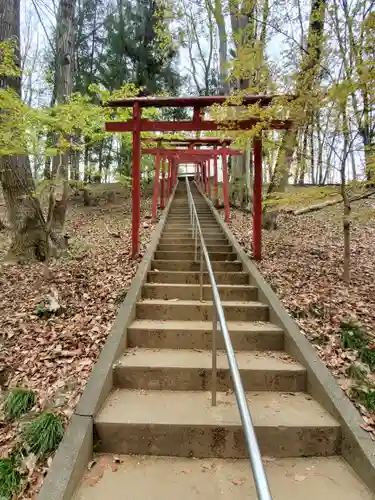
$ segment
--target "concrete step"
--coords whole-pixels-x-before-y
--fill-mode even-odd
[[[184,232],[178,231],[164,230],[161,236],[163,238],[171,238],[175,240],[180,240],[185,239],[192,238],[192,233],[193,232],[189,231]],[[224,234],[218,230],[213,231],[209,231],[203,230],[203,235],[206,243],[207,238],[208,239],[213,239],[217,240],[218,239],[223,238],[223,240],[227,241]]]
[[[173,283],[200,284],[200,272],[184,271],[157,271],[149,271],[148,276],[148,282],[153,283]],[[249,283],[249,278],[247,274],[242,272],[215,272],[215,280],[218,285],[223,284],[245,285]],[[210,284],[209,278],[207,273],[203,273],[203,280],[204,284]]]
[[[173,223],[175,224],[170,223],[166,224],[165,229],[172,230],[177,231],[175,230],[184,231],[189,231],[193,228],[192,227],[190,223],[184,224],[180,222]],[[202,229],[209,230],[220,229],[219,226],[216,221],[211,221],[213,222],[201,222],[200,225]]]
[[[176,217],[168,217],[168,224],[177,224],[190,225],[191,223],[190,217],[186,216],[180,217],[174,216]],[[199,222],[202,224],[207,223],[212,224],[216,224],[217,226],[217,220],[211,217],[199,217]]]
[[[193,251],[189,252],[184,251],[170,251],[169,252],[157,250],[154,257],[157,260],[180,260],[195,261],[195,254]],[[231,252],[227,253],[219,252],[210,252],[209,256],[211,261],[235,261],[237,258],[237,253]],[[197,259],[198,260],[200,259],[200,255],[198,252]]]
[[[106,498],[113,500],[124,500],[124,492],[136,492],[135,500],[168,500],[172,499],[189,500],[200,498],[206,500],[259,500],[248,460],[197,459],[173,457],[139,456],[120,455],[115,467],[112,455],[94,456],[95,464],[85,475],[73,500],[102,500]],[[274,500],[314,500],[319,499],[340,500],[373,500],[373,496],[343,459],[338,457],[288,458],[271,459],[266,457],[264,461],[265,469]]]
[[[187,222],[190,222],[190,213],[188,210],[185,214],[179,213],[181,214],[171,214],[171,212],[168,216],[168,221],[177,220],[183,220]],[[216,221],[215,217],[211,214],[205,213],[201,214],[198,214],[199,220],[205,220]]]
[[[95,419],[95,428],[99,441],[99,451],[114,453],[192,457],[244,458],[248,456],[245,449],[241,422],[235,397],[231,392],[218,393],[218,407],[211,407],[211,393],[203,391],[152,391],[119,389],[112,393]],[[339,423],[308,395],[300,393],[261,392],[247,392],[255,429],[262,454],[273,457],[330,456],[338,453],[341,445],[341,435]]]
[[[191,223],[190,219],[186,219],[182,220],[177,218],[178,219],[170,220],[168,217],[167,224],[167,225],[172,226],[182,226],[187,228],[191,228]],[[200,225],[203,226],[212,226],[217,227],[218,225],[217,221],[214,218],[208,219],[207,218],[203,219],[199,218]]]
[[[213,306],[211,301],[178,300],[142,299],[137,302],[136,311],[136,318],[139,319],[180,320],[189,320],[208,321],[212,320]],[[260,302],[256,302],[224,301],[222,304],[227,321],[268,321],[269,312],[267,306]]]
[[[171,215],[173,213],[182,213],[186,212],[189,213],[190,209],[188,204],[184,204],[186,205],[173,206],[173,204],[170,211]],[[205,204],[195,204],[196,209],[198,214],[199,213],[204,213],[212,215],[212,213],[209,207]]]
[[[174,215],[176,214],[180,215],[181,214],[190,214],[190,209],[188,206],[182,207],[174,207],[172,206],[170,211],[169,213]],[[205,206],[196,207],[197,213],[200,214],[209,215],[212,217],[213,215],[210,209]]]
[[[212,351],[205,350],[199,351],[192,349],[179,350],[175,349],[144,349],[136,348],[127,350],[120,358],[114,366],[114,383],[116,387],[131,389],[186,391],[210,390],[212,385]],[[303,392],[306,387],[306,370],[283,353],[273,352],[240,351],[236,353],[236,357],[245,391],[266,391]],[[217,391],[233,390],[233,385],[225,352],[220,350],[217,354]]]
[[[171,235],[171,236],[184,238],[193,236],[192,235],[192,230],[190,229],[176,228],[169,229],[171,228],[165,228],[162,234],[162,237],[167,235]],[[202,232],[205,237],[216,237],[224,234],[219,227],[215,228],[202,228]]]
[[[191,251],[195,251],[195,246],[192,242],[188,244],[181,244],[178,242],[174,244],[159,244],[156,251],[171,252],[175,252],[180,250],[184,252]],[[232,251],[232,245],[206,245],[207,249],[209,253],[214,252],[228,253]],[[200,248],[200,245],[197,246]]]
[[[194,244],[194,240],[191,234],[184,238],[180,238],[176,240],[175,236],[166,234],[168,235],[161,235],[161,239],[159,241],[159,245],[163,244],[171,244],[176,243],[177,240],[182,245],[190,244]],[[214,237],[206,237],[205,242],[206,246],[211,245],[228,245],[228,240],[223,233],[221,235]]]
[[[167,223],[165,227],[169,227],[172,229],[177,229],[181,228],[181,230],[186,231],[191,230],[191,226],[190,222],[184,224],[180,221],[177,221],[173,223]],[[217,223],[216,221],[201,221],[200,224],[202,228],[211,229],[221,229]]]
[[[178,260],[174,261],[168,260],[152,260],[152,270],[156,269],[160,271],[164,270],[173,271],[186,271],[199,272],[201,263],[197,262]],[[214,271],[229,272],[240,272],[242,269],[242,263],[237,261],[233,262],[222,262],[218,261],[211,263]]]
[[[143,286],[142,295],[143,298],[168,300],[172,299],[189,300],[200,300],[200,286],[193,284],[181,284],[159,283],[147,283]],[[218,285],[219,294],[222,300],[256,301],[258,297],[258,291],[256,287],[248,285]],[[203,300],[212,300],[212,289],[211,285],[203,285]]]
[[[172,215],[186,215],[190,214],[190,210],[189,207],[184,208],[174,209],[173,206],[169,214]],[[213,217],[212,216],[212,212],[208,209],[203,207],[197,207],[196,205],[196,208],[198,216],[204,215]]]
[[[127,330],[128,347],[135,347],[178,349],[211,349],[212,327],[212,321],[192,321],[170,320],[165,321],[153,320],[134,320]],[[284,334],[281,328],[271,323],[263,322],[226,322],[233,346],[236,351],[245,350],[272,351],[282,350],[284,346]],[[217,349],[224,349],[224,345],[218,324]]]

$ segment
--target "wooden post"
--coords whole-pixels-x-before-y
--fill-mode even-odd
[[[159,152],[156,156],[155,164],[154,183],[153,195],[152,206],[152,223],[156,223],[157,217],[157,210],[158,202],[160,175],[160,155]]]
[[[224,200],[225,216],[225,222],[228,223],[230,219],[229,195],[228,176],[227,158],[227,154],[222,152],[223,177],[223,196]]]
[[[165,157],[162,162],[162,167],[161,165],[162,171],[161,185],[160,194],[160,208],[163,210],[165,207],[165,163],[166,162]]]
[[[133,103],[133,122],[134,126],[133,131],[133,148],[132,183],[132,258],[136,258],[139,253],[139,240],[140,218],[140,200],[141,188],[140,190],[141,180],[140,162],[141,160],[141,111],[139,103]]]
[[[218,193],[218,160],[217,155],[215,155],[214,160],[214,203],[216,208],[218,208],[219,204]]]
[[[262,136],[254,137],[253,145],[254,159],[254,180],[253,203],[253,255],[254,259],[258,261],[261,260],[262,245],[261,241],[262,235]]]
[[[168,172],[167,185],[166,200],[168,200],[171,192],[171,159],[169,158],[167,159],[168,163]]]
[[[172,166],[172,190],[173,190],[176,184],[177,180],[178,175],[177,177],[178,166],[179,166],[178,162],[173,161]]]
[[[206,164],[207,166],[207,193],[209,198],[211,199],[211,189],[210,172],[210,165],[211,161],[212,160],[208,159]]]

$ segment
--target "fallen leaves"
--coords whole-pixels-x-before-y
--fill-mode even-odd
[[[5,267],[0,269],[0,322],[1,326],[0,351],[0,388],[5,391],[10,387],[26,387],[37,392],[38,410],[58,408],[69,418],[72,414],[114,321],[119,305],[119,291],[128,290],[142,256],[135,261],[131,260],[131,204],[126,200],[126,204],[107,208],[85,210],[78,208],[69,209],[67,226],[72,245],[69,252],[61,259],[52,263],[47,274],[44,264]],[[0,439],[0,456],[6,457],[16,442],[20,430],[19,423],[2,422]],[[24,465],[33,471],[29,479],[27,494],[31,497],[37,493],[50,464],[30,463]],[[152,231],[151,227],[141,227],[141,256],[145,251]],[[36,313],[38,303],[49,309],[51,313],[41,318]],[[142,200],[142,217],[148,216],[150,209],[150,199]],[[117,460],[111,463],[111,468],[117,469]],[[108,233],[107,226],[115,233],[116,237]]]
[[[245,483],[245,480],[243,479],[232,479],[232,481],[231,481],[235,486],[239,486]]]
[[[375,282],[374,278],[375,250],[375,218],[363,217],[374,208],[375,202],[372,198],[354,203],[352,213],[354,222],[351,229],[351,282],[349,287],[342,280],[343,260],[342,207],[338,206],[327,208],[319,212],[297,216],[279,214],[278,230],[272,231],[263,231],[263,260],[258,264],[261,272],[298,324],[302,332],[313,344],[322,360],[338,380],[343,390],[350,398],[352,382],[347,373],[348,367],[359,358],[355,351],[344,349],[341,342],[339,329],[341,321],[354,322],[364,328],[370,336],[374,336],[375,328]],[[233,208],[231,215],[230,228],[247,253],[251,254],[252,225],[251,216]],[[363,429],[375,439],[375,416],[356,400],[355,404],[364,419]],[[374,381],[374,374],[369,374]]]

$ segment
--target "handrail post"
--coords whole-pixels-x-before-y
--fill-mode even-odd
[[[195,244],[194,261],[197,262],[198,258],[197,260],[198,254],[197,256],[198,251],[198,247],[197,249],[198,243],[198,224],[196,228],[195,239]]]
[[[212,393],[212,406],[217,406],[217,322],[218,318],[217,313],[215,302],[213,300],[213,314],[212,337],[212,389],[211,387]]]
[[[200,300],[202,303],[203,299],[203,246],[201,241],[200,252]]]

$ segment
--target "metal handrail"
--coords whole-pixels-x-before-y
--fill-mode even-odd
[[[261,500],[272,500],[267,478],[262,461],[259,447],[248,405],[239,370],[227,325],[221,301],[208,252],[206,246],[188,179],[186,177],[186,184],[193,237],[195,244],[195,260],[197,260],[198,244],[198,234],[200,241],[200,294],[201,302],[203,299],[203,258],[204,258],[212,289],[213,303],[212,355],[212,405],[216,407],[217,401],[216,395],[217,391],[217,323],[219,322],[223,338],[229,366],[244,433],[246,445],[248,451],[258,497]]]

